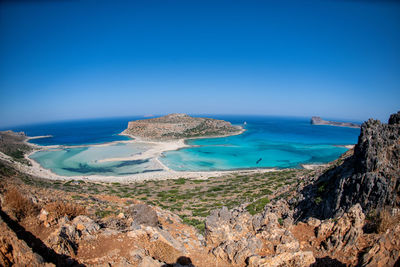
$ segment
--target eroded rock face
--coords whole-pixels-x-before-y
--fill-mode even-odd
[[[323,218],[328,218],[340,215],[348,210],[357,203],[360,203],[363,211],[367,213],[373,210],[379,210],[386,206],[400,206],[400,126],[399,121],[400,113],[391,115],[388,125],[380,122],[381,121],[371,119],[362,124],[361,131],[357,144],[354,149],[354,155],[345,159],[343,163],[327,171],[313,184],[305,188],[301,193],[305,199],[298,204],[296,217],[308,218],[309,216]]]
[[[361,265],[364,266],[374,267],[395,266],[399,266],[400,262],[400,223],[398,225],[381,236],[367,252],[363,255]]]
[[[291,232],[279,223],[278,217],[287,213],[287,206],[283,203],[267,205],[263,213],[258,215],[252,216],[242,208],[238,208],[230,211],[225,207],[219,210],[214,211],[206,220],[205,235],[207,243],[212,248],[210,252],[217,257],[233,264],[243,264],[251,256],[257,254],[262,250],[264,254],[277,255],[288,253],[298,253],[300,248],[299,243],[295,238]],[[257,266],[255,262],[252,266]],[[276,213],[272,211],[280,211]]]
[[[218,210],[214,210],[207,218],[205,224],[205,236],[207,243],[212,247],[211,252],[216,257],[235,264],[244,263],[247,257],[255,253],[259,249],[261,248],[261,240],[255,236],[255,230],[252,222],[253,218],[249,213],[240,208],[230,211],[225,207]]]
[[[360,238],[363,234],[363,227],[365,223],[365,217],[359,204],[356,204],[346,213],[335,222],[331,220],[324,221],[316,228],[317,238],[321,241],[318,248],[326,253],[326,254],[337,257],[344,256],[346,261],[356,264],[358,260],[358,250]]]

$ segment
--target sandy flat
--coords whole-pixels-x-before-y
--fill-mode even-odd
[[[239,170],[215,171],[176,171],[169,168],[158,159],[163,152],[181,149],[190,146],[185,143],[185,139],[181,139],[161,142],[144,140],[138,137],[127,135],[133,140],[115,141],[106,143],[89,145],[65,146],[60,145],[46,146],[41,146],[30,143],[28,141],[35,138],[30,137],[24,142],[34,148],[34,151],[26,155],[25,158],[30,161],[32,166],[28,166],[14,161],[8,156],[0,152],[0,158],[12,162],[21,171],[33,175],[49,179],[64,180],[69,180],[74,179],[95,181],[108,182],[131,182],[147,180],[156,180],[185,178],[202,179],[206,179],[210,177],[217,177],[232,174],[244,174],[263,173],[278,170],[274,168],[263,168]],[[163,169],[160,170],[123,176],[82,175],[74,176],[62,176],[55,173],[48,169],[43,168],[39,163],[29,157],[32,154],[40,150],[72,148],[77,147],[100,147],[109,146],[118,143],[140,143],[152,145],[150,149],[144,152],[127,157],[119,157],[103,159],[98,161],[99,162],[125,161],[150,159],[153,169]],[[326,164],[302,164],[303,169],[315,169]],[[216,136],[214,137],[207,137],[189,138],[191,139],[210,138],[227,137],[225,136]],[[351,149],[354,145],[341,146]],[[244,133],[244,129],[237,134]]]
[[[268,169],[230,170],[228,171],[175,171],[169,168],[160,161],[159,157],[163,152],[180,149],[188,146],[183,139],[161,142],[143,140],[134,136],[129,136],[135,140],[117,141],[107,143],[90,145],[66,146],[57,145],[44,147],[27,142],[30,138],[26,139],[26,143],[34,148],[34,151],[25,155],[25,158],[30,161],[32,166],[28,166],[14,161],[8,156],[0,152],[0,158],[12,163],[22,172],[44,178],[56,180],[85,180],[107,182],[125,182],[127,183],[136,181],[151,180],[176,179],[181,178],[206,179],[210,177],[217,177],[232,174],[240,174],[263,173],[277,170],[272,168]],[[109,146],[117,143],[136,143],[151,144],[152,148],[142,153],[128,157],[114,158],[102,159],[98,162],[122,161],[146,159],[150,158],[155,167],[162,167],[161,171],[154,171],[123,176],[82,175],[74,176],[62,176],[55,173],[48,169],[43,168],[39,163],[28,157],[37,151],[51,149],[61,149],[73,147],[82,147]],[[221,138],[226,136],[217,136]]]

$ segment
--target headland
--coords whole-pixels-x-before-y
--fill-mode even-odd
[[[324,120],[320,117],[316,116],[313,116],[311,119],[311,124],[316,125],[326,125],[343,127],[358,128],[360,128],[360,125],[355,123],[345,122],[330,121]]]

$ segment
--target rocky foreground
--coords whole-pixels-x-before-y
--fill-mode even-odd
[[[146,140],[167,140],[198,137],[207,137],[222,136],[238,134],[244,129],[238,126],[232,126],[231,123],[225,121],[208,118],[204,118],[192,117],[185,114],[175,114],[170,114],[162,117],[149,119],[132,121],[128,123],[128,128],[122,132],[124,134],[131,135]]]
[[[245,205],[230,209],[223,207],[215,210],[206,218],[204,231],[200,232],[183,222],[181,218],[169,211],[145,204],[137,200],[104,195],[90,195],[102,208],[118,202],[120,211],[119,215],[97,218],[87,214],[84,206],[75,204],[69,190],[63,191],[30,185],[25,176],[1,165],[0,260],[0,265],[71,266],[256,266],[400,266],[400,222],[399,218],[400,172],[400,112],[391,116],[388,125],[371,119],[362,125],[358,145],[329,166],[320,168],[312,175],[303,177],[297,184],[297,190],[287,198],[276,199],[265,205],[261,212],[251,215]]]

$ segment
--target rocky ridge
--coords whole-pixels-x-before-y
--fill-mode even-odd
[[[149,119],[132,121],[128,123],[128,128],[121,133],[134,136],[147,140],[167,140],[197,137],[206,137],[221,136],[239,134],[243,129],[239,126],[232,126],[231,123],[225,121],[208,118],[204,118],[192,117],[185,114],[181,114],[175,113],[176,114],[171,114],[161,117]]]
[[[388,124],[382,123],[380,121],[371,119],[362,124],[360,135],[353,154],[349,154],[343,158],[342,163],[325,171],[318,179],[300,191],[300,199],[303,198],[297,209],[297,213],[299,217],[316,216],[322,218],[327,218],[341,215],[354,205],[359,202],[364,212],[378,211],[386,207],[394,208],[400,205],[400,111],[396,114],[391,115]]]

